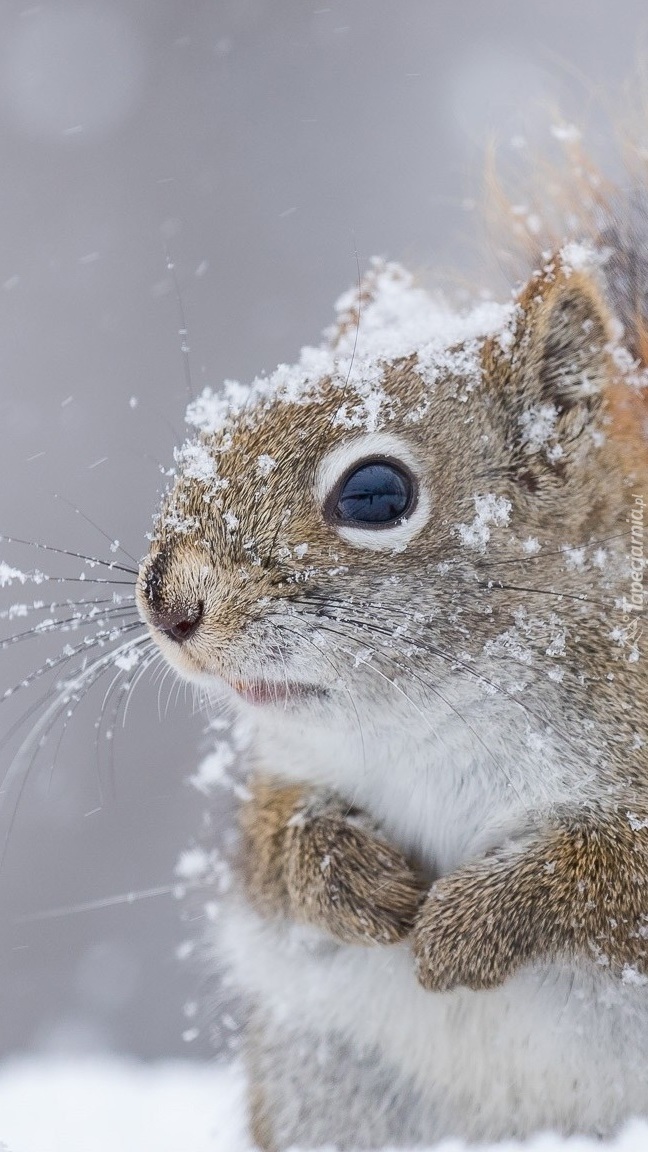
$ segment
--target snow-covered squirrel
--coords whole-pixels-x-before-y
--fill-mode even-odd
[[[648,667],[642,647],[644,519],[648,457],[645,367],[648,362],[648,219],[642,195],[604,197],[594,179],[563,237],[536,256],[525,284],[503,305],[485,301],[456,313],[395,265],[373,264],[359,290],[346,296],[324,344],[245,389],[232,385],[194,401],[189,415],[199,434],[180,451],[178,474],[163,505],[138,582],[139,610],[170,663],[185,676],[231,699],[249,727],[250,799],[242,804],[238,882],[220,910],[210,946],[247,1004],[251,1124],[261,1149],[409,1147],[452,1135],[474,1140],[526,1135],[540,1128],[608,1134],[630,1115],[648,1115]]]

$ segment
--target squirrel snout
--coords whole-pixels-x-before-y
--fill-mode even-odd
[[[144,610],[146,618],[151,625],[174,641],[181,643],[193,636],[200,624],[204,614],[204,604],[202,600],[173,596],[173,604],[165,603],[164,588],[165,565],[164,558],[158,557],[156,561],[142,572]]]
[[[203,617],[204,607],[202,601],[194,605],[175,608],[150,609],[148,615],[151,622],[157,629],[176,642],[181,643],[189,639],[197,630]]]

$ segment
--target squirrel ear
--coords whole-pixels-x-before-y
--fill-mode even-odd
[[[532,388],[538,398],[549,404],[554,404],[560,414],[576,406],[583,406],[591,410],[598,407],[602,391],[610,373],[609,343],[611,338],[610,323],[606,307],[594,285],[584,275],[572,272],[566,275],[561,267],[554,283],[548,286],[548,291],[532,304],[530,320],[531,336],[527,366],[533,377]]]
[[[602,406],[604,391],[613,371],[609,348],[612,333],[608,310],[595,284],[580,271],[570,271],[556,258],[526,286],[518,301],[518,316],[508,377],[509,391],[507,402],[514,427],[512,439],[518,446],[519,474],[535,491],[542,475],[565,479],[569,467],[592,445],[592,432]]]

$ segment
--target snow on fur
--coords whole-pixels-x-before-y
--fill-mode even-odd
[[[411,274],[397,264],[374,260],[365,284],[370,296],[361,306],[361,324],[357,325],[358,290],[345,292],[335,307],[341,334],[332,340],[338,328],[329,329],[321,347],[303,347],[296,365],[280,364],[271,375],[256,378],[249,386],[228,380],[217,393],[207,387],[187,410],[187,423],[199,432],[210,433],[223,430],[232,418],[275,399],[296,403],[316,401],[323,381],[329,379],[339,382],[341,391],[351,390],[363,403],[366,430],[376,428],[382,396],[381,381],[384,364],[416,353],[422,376],[432,388],[440,371],[447,373],[449,369],[468,379],[477,372],[477,341],[499,332],[504,339],[516,311],[513,302],[505,305],[486,300],[463,314],[450,308],[446,301],[417,286]],[[180,454],[180,465],[194,467],[196,448],[184,448]]]

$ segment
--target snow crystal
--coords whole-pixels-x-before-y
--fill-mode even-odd
[[[536,555],[540,550],[540,544],[537,538],[533,537],[530,537],[522,542],[522,550],[527,555]]]
[[[192,531],[199,526],[197,518],[190,516],[182,516],[174,507],[165,513],[164,522],[165,528],[177,534],[184,534]]]
[[[23,584],[29,579],[28,575],[15,568],[10,567],[6,562],[0,562],[0,587],[4,587],[10,585],[16,580]]]
[[[512,505],[508,498],[491,494],[474,496],[475,516],[471,524],[457,524],[456,526],[463,544],[472,548],[483,551],[491,536],[490,525],[501,526],[508,524]]]
[[[550,644],[546,649],[546,654],[551,657],[560,657],[565,654],[566,646],[566,630],[563,629],[554,636]]]
[[[226,380],[220,395],[214,394],[211,388],[206,387],[200,395],[189,404],[186,413],[186,422],[204,432],[209,433],[220,429],[230,410],[239,411],[244,407],[249,395],[249,388],[235,381]]]
[[[536,213],[530,211],[527,205],[516,205],[512,207],[512,214],[522,219],[528,231],[533,235],[539,235],[542,229],[542,218]]]
[[[633,831],[640,831],[648,828],[648,820],[642,819],[635,813],[628,811],[626,814],[629,825]]]
[[[381,412],[386,398],[385,394],[378,381],[367,379],[363,381],[356,381],[354,392],[356,397],[362,401],[362,408],[351,414],[348,405],[343,404],[337,412],[333,422],[334,426],[339,425],[347,429],[358,428],[371,432],[376,430],[379,426]]]
[[[574,571],[582,571],[585,566],[586,556],[584,547],[566,547],[562,549],[565,559],[565,564],[568,569]]]
[[[195,774],[189,778],[191,784],[199,791],[205,795],[209,795],[214,788],[220,786],[228,786],[232,783],[228,771],[234,766],[235,756],[234,751],[229,743],[224,740],[216,743],[211,753],[202,761]]]
[[[115,657],[114,662],[115,666],[125,672],[131,671],[139,662],[140,654],[138,648],[132,647],[130,650],[122,651]]]
[[[10,606],[6,613],[1,614],[11,620],[15,618],[24,617],[28,616],[29,612],[29,606],[24,603],[17,603]]]
[[[621,975],[621,979],[624,984],[638,986],[643,986],[648,984],[648,977],[642,974],[634,967],[626,963],[623,968]]]
[[[536,753],[542,753],[545,749],[547,743],[545,737],[539,732],[528,730],[525,736],[525,743],[530,750]]]
[[[195,847],[182,851],[179,857],[174,870],[176,875],[184,880],[191,880],[200,878],[206,875],[211,865],[211,860],[209,854],[203,849],[199,847]]]
[[[552,404],[532,405],[528,410],[520,415],[519,422],[521,429],[522,441],[528,448],[529,452],[536,452],[547,446],[555,434],[555,427],[558,415],[556,407]]]
[[[511,629],[488,641],[484,645],[484,651],[486,655],[502,656],[510,656],[520,663],[528,665],[532,664],[532,654],[521,641],[516,629]]]
[[[257,460],[257,472],[262,478],[266,478],[277,466],[276,462],[269,454],[261,454]]]
[[[177,959],[182,962],[190,958],[194,953],[196,949],[196,944],[195,940],[187,939],[180,943],[175,950],[175,954]]]
[[[646,382],[646,373],[640,369],[640,362],[632,356],[628,349],[620,343],[623,336],[623,328],[615,339],[609,342],[605,347],[621,374],[632,384],[645,388]]]
[[[573,272],[584,271],[590,268],[594,264],[599,262],[600,258],[588,244],[576,242],[567,242],[560,250],[560,254],[561,262],[564,272],[568,275]]]
[[[204,482],[209,482],[216,478],[217,474],[216,463],[204,444],[199,441],[193,441],[184,444],[182,448],[176,450],[174,454],[176,462],[186,476]]]
[[[550,130],[553,137],[561,143],[574,143],[581,139],[581,131],[576,125],[568,123],[563,123],[552,125]]]

